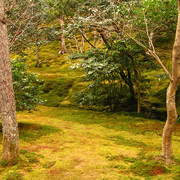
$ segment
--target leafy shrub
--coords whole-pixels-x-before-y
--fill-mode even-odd
[[[118,84],[115,84],[110,86],[107,84],[97,83],[95,82],[88,86],[88,87],[85,91],[77,93],[74,96],[74,98],[76,102],[79,106],[84,106],[90,108],[96,107],[96,109],[102,110],[106,110],[111,109],[109,110],[114,111],[118,109],[119,108],[118,105],[121,104],[127,100],[127,96],[126,92],[128,91],[127,87],[125,86],[122,88],[118,88]]]
[[[77,54],[70,58],[74,59],[72,60],[79,58],[80,60],[73,68],[80,68],[87,74],[83,78],[89,84],[88,88],[84,91],[76,94],[75,99],[78,105],[87,107],[88,108],[104,109],[112,111],[116,111],[122,109],[122,107],[129,108],[129,110],[136,110],[135,89],[135,85],[136,79],[140,77],[140,71],[141,65],[144,60],[145,55],[143,50],[135,45],[130,45],[131,42],[127,41],[119,41],[113,44],[110,49],[106,48],[102,49],[94,49],[87,52],[83,55],[82,54],[78,56]],[[131,106],[127,105],[131,104]]]
[[[41,102],[39,95],[40,93],[39,85],[40,87],[40,81],[36,78],[36,74],[27,72],[27,65],[25,64],[26,60],[25,58],[19,58],[15,60],[14,59],[11,61],[11,65],[13,81],[14,93],[15,93],[16,105],[17,110],[34,110],[35,106]]]

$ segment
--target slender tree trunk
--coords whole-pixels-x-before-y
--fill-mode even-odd
[[[62,32],[61,39],[61,48],[60,53],[63,54],[66,52],[65,38],[64,37],[64,36]]]
[[[88,39],[86,35],[83,31],[80,31],[80,33],[84,39],[89,45],[90,49],[92,48],[90,47],[96,48]]]
[[[132,101],[132,103],[135,99],[135,93],[132,80],[131,76],[131,72],[130,68],[127,68],[127,76],[128,84],[130,91],[130,98]]]
[[[178,0],[178,20],[176,32],[175,42],[173,47],[172,62],[172,75],[173,79],[171,81],[167,90],[166,104],[167,106],[167,120],[165,126],[163,130],[162,149],[162,156],[166,159],[166,163],[170,163],[173,158],[172,141],[172,135],[175,125],[177,118],[176,106],[175,102],[176,94],[177,89],[180,78],[180,0]]]
[[[39,45],[36,45],[36,66],[39,67],[40,66],[39,57]]]
[[[83,36],[82,37],[82,44],[81,42],[82,46],[83,52],[85,52],[85,44]]]
[[[11,70],[9,53],[8,40],[7,32],[6,19],[4,12],[3,4],[3,0],[0,0],[0,107],[2,124],[3,134],[3,149],[2,158],[5,160],[9,160],[16,159],[19,155],[19,141],[18,126],[16,116],[16,112],[14,94],[12,82],[12,77]]]
[[[59,53],[64,54],[66,51],[66,47],[64,33],[64,19],[63,16],[60,20],[61,26],[61,51],[60,49]]]
[[[97,37],[97,33],[95,29],[94,31],[94,47],[96,47]]]
[[[100,43],[100,37],[98,35],[98,38],[96,48],[98,48]]]
[[[69,46],[72,53],[73,51],[71,41],[68,37]]]
[[[165,126],[163,130],[162,148],[162,155],[166,160],[168,164],[174,157],[173,155],[172,144],[172,134],[174,130],[175,125],[177,117],[178,117],[177,115],[176,108],[175,99],[178,83],[178,81],[175,81],[171,82],[167,90],[166,105],[167,103],[167,120]]]
[[[140,83],[138,79],[136,79],[137,95],[137,113],[141,113],[141,98],[140,87]]]
[[[141,113],[141,96],[140,81],[140,76],[139,78],[140,75],[139,74],[136,66],[133,58],[130,56],[130,59],[131,57],[133,67],[136,80],[137,95],[137,113]]]
[[[84,53],[83,52],[80,45],[79,44],[79,43],[75,35],[74,34],[74,38],[76,45],[76,46],[78,53],[80,49],[80,53]]]

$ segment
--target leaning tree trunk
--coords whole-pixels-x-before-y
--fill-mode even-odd
[[[176,104],[175,105],[176,93],[177,89],[180,78],[180,0],[178,0],[178,20],[176,32],[175,42],[173,47],[172,62],[172,74],[173,78],[171,81],[167,90],[166,104],[167,106],[167,120],[165,126],[163,130],[162,149],[162,155],[166,160],[167,164],[168,163],[173,159],[172,140],[172,135],[175,125],[177,119]]]
[[[172,145],[172,135],[175,125],[177,117],[176,107],[175,100],[176,93],[178,84],[178,81],[173,80],[170,84],[167,90],[166,105],[167,103],[167,120],[165,126],[163,130],[162,150],[162,155],[166,160],[167,164],[168,163],[174,158],[173,154]]]
[[[4,12],[3,4],[3,0],[0,0],[0,107],[2,124],[3,134],[3,148],[2,159],[6,160],[10,160],[15,159],[19,156],[19,138],[17,121],[16,116],[15,102],[12,81],[12,77],[11,70],[9,53],[8,40],[7,32],[6,19]]]

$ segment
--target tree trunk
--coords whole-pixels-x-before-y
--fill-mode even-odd
[[[64,34],[64,19],[63,16],[60,20],[61,28],[61,51],[60,49],[59,53],[64,54],[66,52],[66,48]]]
[[[2,124],[3,134],[3,149],[2,158],[5,160],[9,160],[16,159],[19,155],[19,141],[18,126],[16,116],[16,112],[14,94],[12,82],[12,77],[11,70],[9,53],[8,40],[7,32],[6,19],[4,12],[3,4],[3,0],[0,0],[0,107]]]
[[[174,158],[173,154],[172,145],[172,135],[175,125],[176,120],[178,116],[177,115],[176,108],[175,99],[178,83],[178,81],[174,81],[172,82],[171,82],[167,90],[166,105],[167,103],[167,120],[165,126],[163,130],[162,148],[162,155],[166,160],[167,164],[168,163]]]
[[[96,47],[97,37],[97,33],[95,29],[94,31],[94,47]]]
[[[36,66],[39,67],[40,66],[39,57],[39,45],[36,45]]]
[[[137,113],[141,113],[141,96],[140,81],[140,76],[139,78],[140,75],[139,74],[136,66],[133,58],[130,56],[130,59],[131,57],[133,67],[136,80],[137,95]]]
[[[62,31],[61,40],[61,48],[60,53],[63,54],[66,52],[65,39]]]
[[[137,95],[137,113],[141,113],[141,98],[140,87],[140,83],[138,79],[136,79]]]
[[[84,37],[82,35],[82,44],[81,42],[82,46],[83,52],[87,51],[85,50],[85,46]]]
[[[175,101],[176,97],[176,93],[178,85],[180,78],[180,0],[178,0],[178,20],[176,32],[175,42],[174,42],[172,58],[172,76],[173,78],[167,90],[166,104],[167,106],[167,120],[165,126],[163,130],[162,149],[162,155],[166,160],[167,163],[171,162],[172,158],[173,159],[172,140],[172,135],[175,125],[177,118],[176,105]]]
[[[69,46],[71,51],[72,54],[73,51],[71,41],[68,37]]]
[[[81,54],[82,52],[83,54],[83,52],[80,45],[79,44],[79,43],[75,35],[74,34],[74,39],[76,44],[76,48],[79,53],[79,49]]]

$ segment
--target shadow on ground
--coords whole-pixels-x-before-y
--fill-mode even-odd
[[[42,137],[42,136],[46,136],[50,134],[59,132],[62,130],[53,127],[49,125],[44,125],[29,123],[18,123],[19,130],[20,140],[26,141],[27,142],[34,141]],[[0,125],[0,142],[2,142],[2,125]]]

